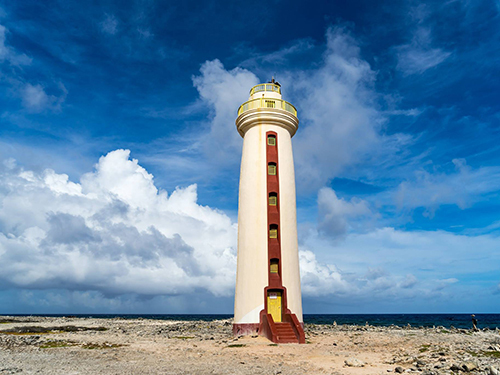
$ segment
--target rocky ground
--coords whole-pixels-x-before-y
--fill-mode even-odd
[[[262,374],[376,374],[399,373],[426,374],[500,374],[500,330],[486,330],[477,332],[439,327],[431,328],[318,325],[305,325],[307,344],[274,344],[261,337],[232,337],[231,331],[232,321],[226,320],[209,322],[195,321],[177,321],[76,318],[22,317],[0,317],[0,374],[86,374]]]

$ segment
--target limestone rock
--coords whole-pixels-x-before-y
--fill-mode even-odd
[[[365,363],[362,361],[356,358],[349,358],[344,361],[346,366],[351,367],[364,367]]]
[[[460,368],[462,367],[460,367],[456,364],[452,364],[450,368],[451,371],[457,372],[463,369]]]
[[[426,362],[421,360],[417,360],[416,362],[416,366],[418,367],[422,367],[426,365]]]
[[[478,370],[478,366],[473,362],[466,362],[462,364],[461,367],[464,372],[469,372],[473,371]]]

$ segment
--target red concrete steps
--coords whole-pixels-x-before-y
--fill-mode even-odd
[[[299,343],[299,341],[297,337],[291,324],[292,323],[286,322],[281,322],[279,323],[275,322],[277,341],[277,342],[282,343]]]

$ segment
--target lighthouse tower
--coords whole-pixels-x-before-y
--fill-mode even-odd
[[[274,342],[305,342],[303,326],[297,235],[295,185],[294,169],[291,139],[298,128],[297,112],[294,106],[282,99],[280,84],[273,80],[269,83],[260,84],[250,89],[250,99],[239,107],[236,123],[237,130],[244,139],[241,164],[239,194],[237,271],[235,301],[235,312],[233,329],[234,335],[259,334],[265,336]]]

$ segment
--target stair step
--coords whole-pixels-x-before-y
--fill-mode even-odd
[[[290,322],[275,322],[276,336],[276,341],[274,342],[283,343],[299,343],[299,338],[296,336],[294,328]]]
[[[277,342],[282,343],[299,343],[299,342],[296,338],[295,340],[289,339],[291,340],[285,339],[281,339]]]

